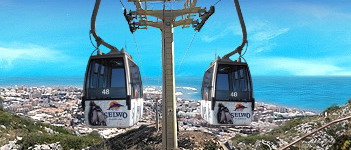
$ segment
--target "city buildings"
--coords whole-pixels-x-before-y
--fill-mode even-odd
[[[88,128],[84,123],[84,115],[80,105],[82,93],[82,89],[75,87],[37,87],[15,86],[14,87],[0,88],[0,95],[3,99],[4,110],[18,115],[27,117],[42,122],[57,126],[68,128],[78,135],[82,135],[87,134],[95,130],[99,132],[103,137],[108,138],[124,132],[129,129],[96,129]],[[296,109],[256,102],[255,109],[251,126],[245,127],[216,127],[208,125],[200,116],[200,102],[195,100],[189,100],[177,98],[177,114],[179,129],[181,131],[192,130],[201,131],[220,136],[225,140],[233,137],[237,134],[248,134],[256,132],[267,132],[291,119],[301,117],[317,115],[312,112],[307,112]],[[162,117],[161,107],[162,95],[161,88],[153,86],[149,86],[144,89],[144,98],[145,98],[143,119],[133,128],[135,128],[143,124],[151,125],[156,123],[156,111],[157,109],[161,120]],[[159,102],[157,107],[154,102]],[[179,91],[177,95],[183,95]],[[189,90],[194,90],[193,88],[189,88]]]

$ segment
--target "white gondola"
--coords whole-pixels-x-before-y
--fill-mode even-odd
[[[110,127],[125,128],[130,127],[137,123],[142,118],[143,106],[143,98],[142,83],[138,66],[135,64],[130,56],[122,50],[123,51],[112,51],[108,54],[96,55],[90,57],[85,76],[83,100],[83,105],[86,124],[91,127]]]
[[[210,125],[224,125],[243,126],[247,126],[251,124],[253,114],[254,106],[254,102],[252,83],[249,67],[248,67],[247,63],[242,62],[218,59],[213,63],[212,63],[209,69],[205,72],[202,85],[201,115],[203,119],[207,121]]]
[[[252,82],[250,71],[247,62],[241,62],[243,48],[247,42],[247,35],[244,21],[238,0],[234,0],[243,35],[243,40],[240,46],[239,46],[233,51],[220,58],[216,59],[210,66],[204,75],[202,87],[201,114],[202,118],[212,125],[246,126],[251,125],[254,108],[255,100],[254,101]],[[237,52],[239,55],[239,59],[234,61],[229,58]]]

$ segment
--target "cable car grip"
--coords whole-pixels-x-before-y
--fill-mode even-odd
[[[238,0],[234,0],[235,5],[238,16],[238,20],[239,19],[242,30],[242,35],[243,37],[241,45],[240,45],[233,51],[223,56],[222,59],[228,59],[233,55],[237,53],[241,56],[242,56],[241,53],[246,43],[248,43],[247,38],[247,33],[245,24],[242,13],[239,2]]]
[[[201,22],[195,21],[193,24],[194,27],[196,31],[200,32],[200,31],[204,25],[205,23],[209,18],[209,17],[213,15],[215,11],[215,7],[213,6],[211,6],[209,11],[203,12],[204,13],[199,12],[199,17],[202,19]]]

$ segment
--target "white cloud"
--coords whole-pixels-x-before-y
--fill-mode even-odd
[[[214,41],[222,38],[226,36],[231,33],[235,33],[237,32],[236,30],[236,26],[234,25],[229,25],[224,28],[225,29],[220,29],[218,33],[218,30],[213,32],[212,34],[208,34],[201,36],[201,40],[205,42],[210,43]]]
[[[28,45],[20,47],[18,46],[8,47],[4,47],[0,46],[0,68],[3,69],[7,69],[12,68],[14,63],[17,61],[22,61],[33,62],[33,61],[40,62],[44,62],[42,63],[48,62],[61,61],[67,56],[59,51],[58,51],[40,46],[34,45]]]
[[[278,37],[278,36],[288,32],[291,29],[287,28],[283,28],[279,29],[266,29],[266,31],[260,31],[254,34],[253,35],[252,40],[257,42],[262,41],[267,41],[275,38]]]
[[[249,48],[254,50],[254,51],[258,53],[272,50],[272,49],[279,44],[276,43],[272,43],[274,42],[270,41],[280,36],[289,32],[291,28],[283,27],[277,27],[276,25],[266,21],[256,20],[249,23],[246,23],[247,27],[248,37],[249,42],[251,46]],[[241,28],[238,24],[232,23],[231,25],[227,25],[225,28],[213,29],[211,30],[213,34],[208,34],[208,33],[202,36],[201,35],[201,40],[205,42],[210,43],[219,39],[221,39],[231,34],[234,36],[235,35],[242,35]]]
[[[266,21],[257,20],[252,22],[252,23],[248,25],[248,38],[250,46],[249,49],[255,51],[253,52],[259,53],[263,52],[270,51],[275,48],[278,44],[274,42],[272,42],[272,40],[277,38],[282,35],[288,33],[290,30],[290,28],[284,27],[277,27],[276,25]]]
[[[301,59],[282,57],[272,57],[270,58],[266,58],[252,59],[254,60],[249,62],[251,62],[250,66],[252,66],[252,70],[253,74],[260,75],[286,75],[307,76],[351,76],[351,68],[346,68],[341,66],[336,63],[338,62],[327,61],[331,59]]]
[[[305,16],[311,16],[318,19],[327,19],[339,17],[346,19],[351,19],[351,14],[343,12],[341,9],[336,9],[338,8],[334,7],[336,5],[324,5],[315,3],[311,3],[307,1],[298,1],[294,2],[290,2],[285,4],[289,5],[285,8],[293,10],[294,12],[301,13]]]

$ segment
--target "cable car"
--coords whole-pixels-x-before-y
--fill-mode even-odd
[[[96,34],[96,20],[101,1],[102,0],[96,0],[91,19],[91,27],[90,34],[95,38],[96,46],[92,43],[94,47],[98,50],[96,55],[92,55],[90,56],[86,70],[83,88],[82,105],[84,112],[86,125],[93,128],[99,128],[103,127],[112,128],[112,127],[119,128],[125,128],[130,127],[137,123],[142,118],[143,108],[143,91],[141,78],[139,68],[129,55],[123,50],[119,50],[114,46],[106,42]],[[100,44],[111,50],[106,54],[101,53],[99,49]]]
[[[129,55],[123,50],[119,51],[113,50],[106,54],[99,54],[91,56],[89,60],[85,75],[83,94],[83,97],[82,101],[84,110],[86,125],[90,127],[108,127],[125,128],[130,127],[137,123],[142,118],[143,106],[143,91],[141,78],[139,68]]]
[[[202,85],[201,115],[210,125],[245,126],[251,125],[254,108],[255,100],[253,94],[253,89],[251,76],[249,67],[247,63],[241,61],[243,48],[247,42],[247,34],[245,25],[238,0],[234,0],[243,35],[243,40],[240,46],[239,46],[233,51],[227,54],[221,58],[217,58],[210,66],[204,74]],[[230,57],[236,53],[239,53],[239,58],[233,62]]]
[[[217,59],[215,62],[214,61],[206,72],[205,72],[202,84],[201,116],[205,120],[212,125],[226,125],[243,126],[247,126],[251,124],[255,101],[253,95],[252,81],[248,64],[244,62],[234,61],[221,59]]]

